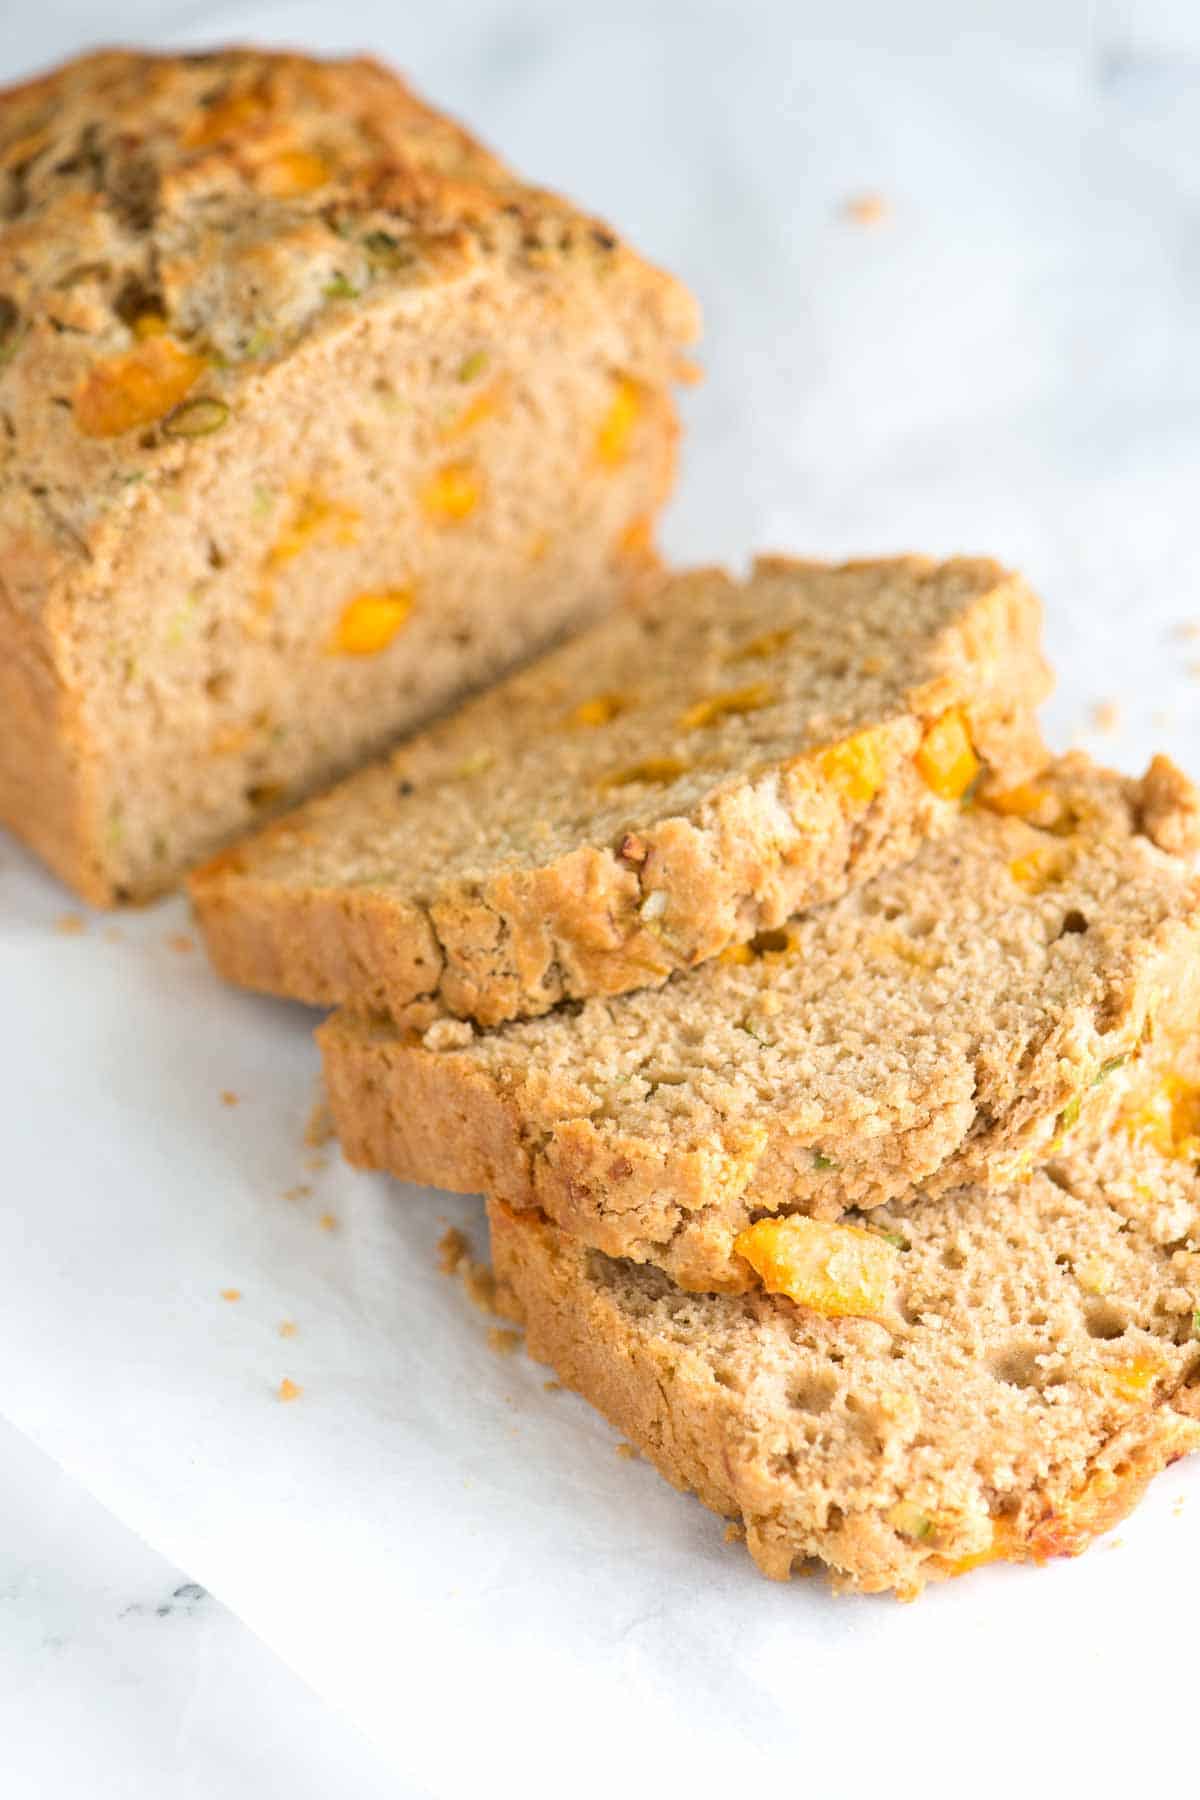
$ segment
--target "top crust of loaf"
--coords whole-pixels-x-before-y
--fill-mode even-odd
[[[368,58],[329,62],[244,48],[174,56],[101,50],[0,94],[0,397],[9,435],[0,448],[0,597],[19,612],[39,613],[59,578],[76,574],[94,581],[153,480],[172,479],[226,409],[253,396],[268,370],[302,342],[349,330],[365,307],[402,302],[428,327],[423,301],[449,288],[497,278],[581,297],[599,320],[627,311],[641,316],[643,337],[622,341],[623,361],[636,378],[640,354],[660,380],[662,344],[690,342],[698,329],[695,305],[680,285],[646,265],[602,224],[541,189],[526,185],[461,128],[420,101],[395,74]],[[141,360],[131,426],[115,432],[92,382],[130,356]]]
[[[734,1245],[738,1233],[764,1214],[799,1211],[825,1218],[971,1182],[997,1188],[1048,1157],[1059,1138],[1088,1141],[1115,1108],[1144,1103],[1143,1087],[1161,1083],[1194,1025],[1200,979],[1200,884],[1188,864],[1147,840],[1169,817],[1151,803],[1166,782],[1162,767],[1135,783],[1070,756],[1025,790],[995,800],[1021,813],[977,807],[951,836],[928,844],[907,864],[728,957],[674,977],[663,992],[637,992],[480,1033],[448,1019],[407,1033],[339,1013],[319,1030],[336,1125],[351,1160],[435,1185],[488,1193],[518,1208],[535,1208],[605,1252],[658,1264],[685,1288],[738,1290],[755,1279]]]
[[[992,783],[1021,781],[1045,756],[1032,717],[1049,683],[1039,646],[1040,606],[1023,582],[988,560],[910,558],[837,567],[764,558],[744,585],[708,569],[670,580],[650,601],[563,647],[323,797],[196,873],[191,888],[212,955],[229,979],[317,1003],[344,1001],[398,1016],[418,1000],[487,1024],[543,1012],[562,1000],[655,984],[900,861],[958,817],[963,783],[980,767]],[[966,747],[946,785],[928,765],[927,735],[949,716],[953,741]]]

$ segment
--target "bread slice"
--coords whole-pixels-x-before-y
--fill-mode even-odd
[[[242,49],[173,57],[101,51],[0,96],[0,817],[92,901],[143,897],[174,883],[183,868],[642,586],[651,565],[655,518],[672,482],[677,426],[672,391],[698,323],[692,299],[591,217],[527,184],[380,65]]]
[[[529,1352],[592,1402],[676,1485],[743,1526],[750,1553],[764,1573],[782,1579],[807,1558],[820,1559],[841,1591],[918,1593],[925,1583],[999,1559],[1036,1561],[1077,1553],[1130,1509],[1153,1474],[1200,1443],[1200,1208],[1193,1165],[1165,1167],[1157,1153],[1118,1134],[1099,1159],[1073,1158],[998,1195],[970,1189],[856,1222],[891,1239],[892,1309],[883,1319],[829,1315],[759,1291],[742,1296],[685,1294],[656,1268],[608,1258],[539,1216],[489,1203],[495,1273],[506,1308],[525,1323]],[[1177,1189],[1168,1221],[1155,1196],[1164,1178]]]
[[[981,761],[995,779],[1019,780],[1042,756],[1032,716],[1049,679],[1039,648],[1039,606],[1024,584],[989,561],[907,559],[839,567],[766,559],[743,586],[711,570],[676,578],[638,612],[607,621],[306,808],[198,872],[191,889],[213,959],[230,980],[314,1003],[345,1001],[397,1015],[421,997],[488,1024],[543,1012],[560,1001],[652,984],[859,882],[949,826]]]
[[[350,1161],[449,1189],[488,1192],[515,1208],[535,1208],[606,1253],[659,1264],[683,1288],[737,1290],[755,1279],[734,1240],[761,1215],[798,1210],[822,1218],[970,1183],[1000,1186],[1045,1157],[1063,1132],[1094,1133],[1111,1107],[1173,1055],[1200,1007],[1200,886],[1187,861],[1152,840],[1184,846],[1196,829],[1196,792],[1164,758],[1133,782],[1070,755],[1027,786],[966,812],[953,835],[925,845],[911,863],[655,991],[593,1001],[486,1033],[449,1019],[406,1030],[340,1013],[318,1031],[335,1123]]]

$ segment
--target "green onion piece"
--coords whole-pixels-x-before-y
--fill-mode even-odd
[[[230,418],[230,407],[223,401],[214,397],[198,397],[184,401],[169,414],[163,425],[164,435],[173,438],[194,438],[209,435],[222,428]]]
[[[359,290],[353,286],[345,276],[338,272],[323,289],[325,298],[330,300],[343,299],[350,299],[358,297]]]
[[[822,1171],[837,1168],[837,1162],[819,1150],[813,1150],[813,1168]]]
[[[415,260],[413,250],[387,231],[374,229],[363,238],[364,247],[373,261],[385,268],[395,269],[409,265]]]
[[[1128,1054],[1122,1054],[1106,1060],[1101,1065],[1092,1083],[1093,1087],[1098,1085],[1114,1072],[1126,1064],[1129,1059]]]
[[[1081,1108],[1080,1096],[1076,1095],[1068,1104],[1059,1115],[1058,1122],[1058,1130],[1063,1131],[1069,1130],[1078,1120]]]
[[[477,350],[463,361],[459,368],[457,378],[460,383],[468,383],[478,378],[486,370],[489,358],[486,352],[482,350]]]

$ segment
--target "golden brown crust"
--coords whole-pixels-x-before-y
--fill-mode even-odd
[[[598,1407],[671,1483],[744,1527],[748,1548],[763,1573],[781,1580],[808,1557],[825,1563],[838,1590],[915,1596],[925,1584],[998,1560],[1035,1561],[1077,1553],[1129,1511],[1154,1473],[1200,1444],[1200,1344],[1189,1336],[1191,1296],[1178,1293],[1171,1254],[1084,1178],[1075,1192],[1038,1176],[1008,1196],[957,1195],[888,1217],[888,1227],[904,1235],[903,1328],[854,1319],[825,1319],[778,1298],[682,1295],[656,1271],[613,1262],[537,1217],[488,1203],[499,1304],[525,1327],[529,1352]],[[1089,1266],[1103,1255],[1115,1259],[1109,1299],[1096,1300]]]
[[[1048,684],[1039,646],[1040,606],[1023,582],[985,559],[935,563],[916,557],[841,567],[765,558],[745,585],[706,569],[673,578],[650,602],[547,658],[379,764],[193,876],[192,893],[212,958],[228,980],[323,1005],[340,1001],[398,1016],[415,1001],[433,998],[448,1011],[489,1024],[544,1012],[560,1001],[655,984],[902,860],[957,817],[960,795],[937,793],[920,768],[925,735],[940,716],[961,713],[990,780],[1018,782],[1045,756],[1032,715]]]

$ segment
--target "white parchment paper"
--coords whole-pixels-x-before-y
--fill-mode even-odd
[[[182,903],[62,932],[72,901],[8,842],[0,846],[3,1143],[0,1218],[0,1410],[111,1508],[224,1600],[321,1693],[362,1724],[393,1762],[399,1794],[647,1792],[667,1781],[704,1795],[764,1777],[817,1796],[1040,1792],[1059,1779],[1100,1794],[1188,1774],[1200,1558],[1200,1479],[1173,1469],[1112,1546],[1044,1571],[995,1569],[931,1593],[917,1606],[831,1599],[820,1582],[766,1585],[714,1519],[616,1452],[613,1432],[525,1360],[489,1353],[484,1320],[436,1268],[435,1243],[449,1220],[483,1238],[478,1206],[356,1175],[302,1143],[317,1067],[305,1012],[222,990],[199,954],[170,942],[188,929]],[[679,558],[743,562],[755,546],[856,555],[908,548],[991,551],[1023,567],[1047,598],[1049,642],[1061,674],[1051,731],[1132,768],[1159,745],[1200,769],[1198,712],[1200,496],[1200,25],[1186,6],[942,5],[498,4],[126,8],[119,23],[82,1],[4,27],[0,73],[15,75],[90,38],[152,36],[165,43],[248,36],[382,49],[528,170],[585,198],[694,283],[707,307],[709,382],[687,400],[691,435],[668,543]],[[884,196],[888,216],[870,228],[846,220],[844,200],[867,190]],[[1094,729],[1092,707],[1118,701],[1116,732]]]

